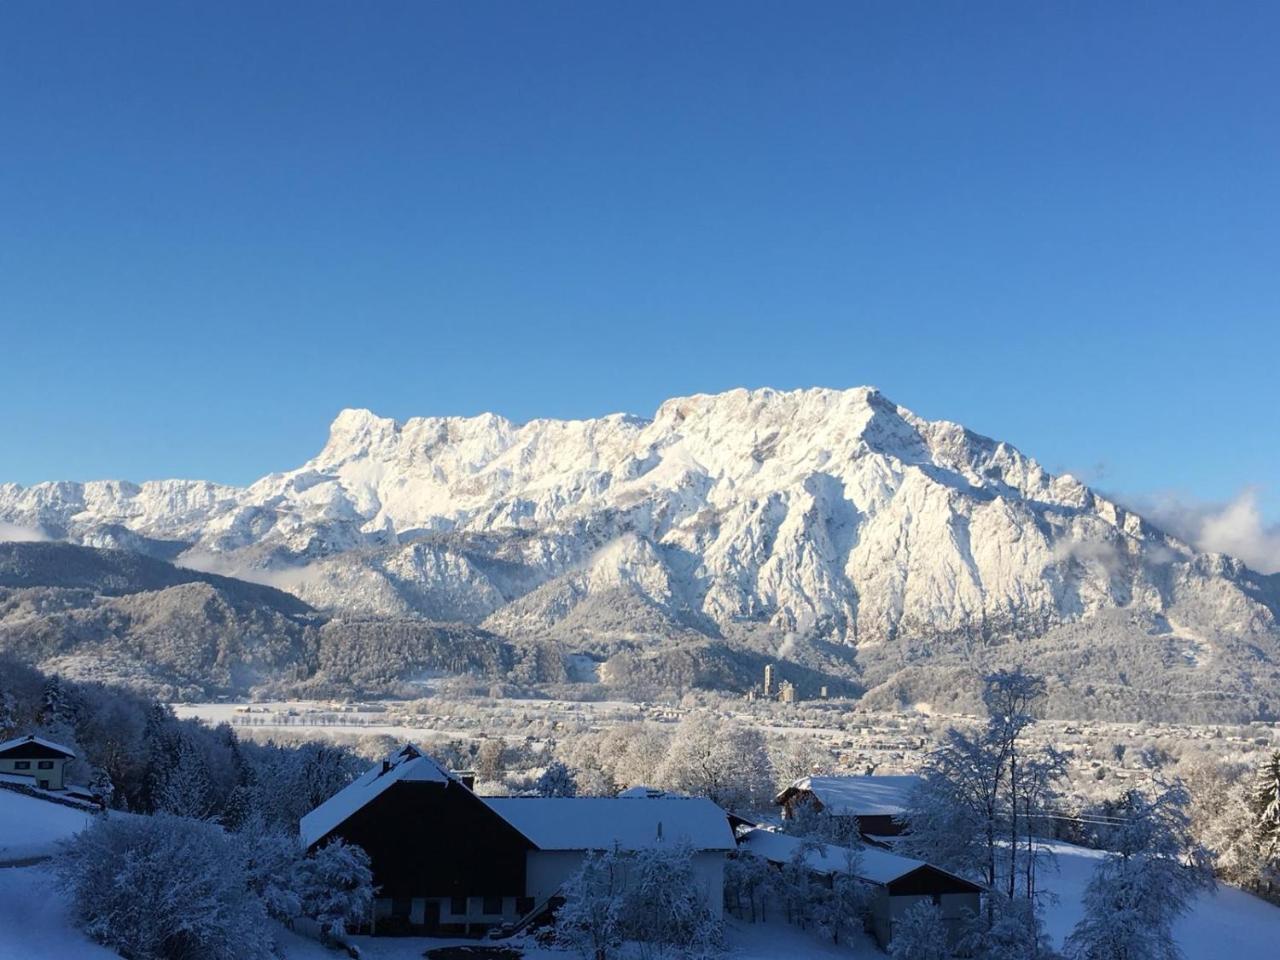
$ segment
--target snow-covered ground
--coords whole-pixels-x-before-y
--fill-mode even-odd
[[[28,858],[51,855],[58,841],[74,835],[93,821],[95,814],[42,800],[7,789],[0,789],[0,864]]]
[[[1201,895],[1191,912],[1175,926],[1175,936],[1188,960],[1211,960],[1257,958],[1280,955],[1280,908],[1233,887],[1223,885],[1214,893]],[[1046,909],[1047,930],[1059,946],[1081,917],[1083,892],[1098,861],[1105,853],[1065,844],[1050,845],[1057,856],[1057,871],[1048,870],[1041,877],[1042,886],[1058,895],[1059,901]]]
[[[119,957],[116,953],[92,942],[74,926],[68,914],[65,900],[55,886],[53,874],[46,865],[24,868],[0,868],[0,960],[108,960]],[[0,812],[0,822],[6,830],[10,821]]]

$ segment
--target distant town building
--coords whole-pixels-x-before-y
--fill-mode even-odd
[[[796,702],[797,696],[794,685],[789,680],[783,680],[780,685],[779,694],[780,701],[784,703],[792,703]]]
[[[772,664],[766,664],[764,668],[763,693],[767,699],[773,695],[774,667]]]
[[[0,776],[11,782],[41,789],[62,791],[66,788],[65,775],[65,764],[76,757],[75,753],[67,747],[34,735],[26,735],[0,744]]]

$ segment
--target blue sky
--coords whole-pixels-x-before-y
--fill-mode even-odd
[[[1191,499],[1222,502],[1255,485],[1265,518],[1280,520],[1277,353],[1280,345],[1280,12],[1277,4],[779,3],[14,3],[0,4],[0,480],[191,476],[241,483],[314,454],[338,408],[361,405],[394,417],[496,411],[517,419],[652,411],[665,396],[742,386],[877,385],[900,404],[1015,443],[1047,464],[1133,497],[1171,490]]]

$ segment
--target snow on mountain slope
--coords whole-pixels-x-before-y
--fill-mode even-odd
[[[496,415],[392,420],[354,409],[340,413],[320,454],[297,470],[269,475],[244,489],[191,481],[0,486],[0,520],[88,544],[135,538],[134,549],[182,551],[177,562],[277,583],[315,605],[362,614],[414,614],[437,620],[485,621],[512,633],[545,633],[596,597],[622,597],[679,626],[725,636],[747,623],[870,649],[901,637],[1028,637],[1117,608],[1163,617],[1171,611],[1197,635],[1203,660],[1223,633],[1275,630],[1275,586],[1227,557],[1203,557],[1068,476],[1055,477],[1015,449],[944,421],[926,421],[868,387],[849,390],[740,390],[668,400],[650,421],[622,415],[579,421],[535,420],[520,426]]]

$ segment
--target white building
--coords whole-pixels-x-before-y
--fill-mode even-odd
[[[65,789],[65,764],[76,757],[75,753],[67,747],[34,735],[27,735],[0,743],[0,775],[10,782],[40,789],[60,791]]]
[[[722,917],[725,859],[737,847],[726,813],[709,799],[647,794],[643,796],[550,798],[484,798],[485,803],[537,847],[526,852],[526,895],[540,904],[553,895],[581,867],[587,852],[617,850],[625,853],[686,842],[693,850],[693,867],[700,894],[714,917]]]

